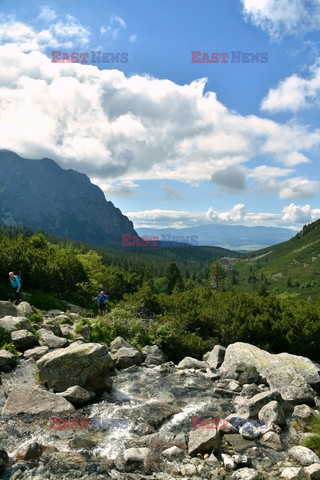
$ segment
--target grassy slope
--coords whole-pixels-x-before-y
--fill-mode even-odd
[[[304,227],[302,231],[290,240],[255,252],[244,256],[242,260],[234,263],[233,267],[238,273],[239,284],[233,285],[235,289],[243,290],[249,292],[255,291],[266,278],[269,290],[278,293],[285,291],[298,293],[302,298],[315,300],[320,298],[320,220],[317,221]]]

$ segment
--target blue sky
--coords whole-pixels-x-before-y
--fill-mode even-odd
[[[1,0],[0,5],[0,64],[1,70],[0,101],[0,148],[9,148],[28,158],[52,157],[64,168],[72,168],[85,173],[103,189],[107,198],[127,214],[137,227],[183,227],[212,222],[249,225],[284,226],[297,229],[320,216],[319,144],[320,66],[319,57],[320,0],[219,0],[125,0],[80,2],[72,1],[15,1]],[[52,50],[63,53],[88,52],[88,63],[52,63]],[[93,64],[91,51],[126,54],[127,62]],[[268,55],[265,63],[231,63],[232,51]],[[230,54],[227,63],[191,63],[192,51],[201,52],[200,58],[210,59],[213,52]]]

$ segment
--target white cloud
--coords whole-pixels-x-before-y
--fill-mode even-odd
[[[250,20],[256,26],[267,32],[272,38],[277,39],[281,38],[286,35],[294,35],[320,29],[320,4],[318,0],[241,0],[245,17]]]
[[[127,212],[126,214],[134,224],[136,228],[167,228],[171,227],[176,228],[181,228],[213,223],[250,226],[278,226],[295,229],[299,229],[304,224],[320,218],[320,209],[312,209],[308,204],[303,206],[292,203],[283,208],[282,212],[277,213],[263,212],[259,213],[247,212],[245,204],[237,204],[226,211],[218,212],[212,207],[206,212],[196,212],[154,209],[137,212]]]
[[[129,42],[131,43],[135,43],[138,39],[138,35],[136,34],[131,34],[129,37]]]
[[[38,17],[38,20],[41,20],[49,23],[56,19],[57,17],[55,11],[48,6],[46,5],[40,7],[40,13]]]
[[[116,39],[119,35],[121,29],[126,29],[127,27],[125,22],[122,17],[121,17],[117,15],[111,15],[110,17],[109,24],[105,27],[106,26],[101,26],[100,28],[100,32],[101,34],[105,34],[109,36],[113,39]]]
[[[287,111],[296,112],[302,109],[317,106],[319,106],[320,94],[320,66],[317,64],[310,68],[310,78],[304,78],[295,74],[294,74],[281,81],[276,88],[270,89],[266,97],[262,100],[261,107],[262,111],[268,111],[274,113],[282,111]]]
[[[203,93],[207,79],[200,79],[186,85],[179,85],[169,80],[152,78],[146,75],[134,75],[127,77],[117,68],[103,70],[91,65],[51,63],[50,59],[38,51],[27,53],[21,52],[21,43],[27,42],[39,45],[39,39],[42,35],[44,45],[51,42],[66,41],[68,31],[76,37],[79,32],[76,21],[69,15],[63,27],[58,21],[51,30],[37,32],[27,25],[16,23],[17,29],[11,30],[11,44],[0,45],[0,148],[12,149],[30,159],[47,156],[99,179],[100,183],[119,181],[136,181],[140,179],[172,179],[193,184],[210,178],[225,189],[237,191],[245,188],[247,175],[259,186],[267,177],[269,190],[277,193],[283,198],[297,198],[314,194],[316,184],[307,178],[296,177],[289,183],[279,184],[278,177],[293,177],[294,171],[290,168],[270,167],[264,164],[273,160],[290,167],[307,160],[308,151],[320,146],[320,130],[311,130],[293,122],[282,124],[254,115],[242,116],[228,110],[218,99],[214,92]],[[259,158],[260,165],[253,170],[243,165]],[[4,35],[10,35],[10,29],[7,24]],[[86,35],[86,31],[80,28],[80,35]]]
[[[98,178],[91,178],[92,183],[98,185],[105,194],[108,200],[111,196],[130,197],[136,195],[135,189],[139,186],[133,182],[129,181],[125,181],[121,182],[121,181],[113,183],[104,183]]]

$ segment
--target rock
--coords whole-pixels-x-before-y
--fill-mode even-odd
[[[264,420],[269,424],[275,424],[281,427],[281,428],[285,426],[286,424],[286,419],[285,414],[280,404],[276,401],[272,401],[268,403],[259,411],[258,416],[259,420]]]
[[[85,438],[82,436],[75,436],[77,437],[71,439],[68,444],[70,448],[76,449],[80,449],[89,450],[95,447],[96,446],[96,442],[87,438]]]
[[[227,443],[231,445],[235,451],[241,453],[245,451],[249,448],[254,447],[254,442],[243,438],[240,434],[226,434],[225,436],[224,434],[224,439]]]
[[[148,345],[143,348],[143,353],[147,356],[145,357],[144,361],[147,366],[154,365],[160,365],[166,362],[167,361],[167,357],[157,345]]]
[[[305,471],[308,476],[309,479],[312,480],[320,480],[320,464],[318,463],[316,463],[309,466],[305,467]]]
[[[281,437],[276,433],[272,431],[267,431],[269,432],[264,433],[260,439],[260,442],[272,447],[276,449],[280,449],[282,448],[282,444]]]
[[[64,324],[73,325],[73,322],[69,316],[64,314],[62,314],[55,317],[55,321],[59,323],[59,325]]]
[[[17,360],[17,357],[9,351],[2,349],[0,351],[0,368],[3,367],[11,367],[15,365]]]
[[[251,463],[251,462],[247,455],[233,455],[232,457],[236,463],[236,464],[238,468],[249,467]]]
[[[39,345],[38,338],[33,334],[27,330],[19,330],[15,331],[11,331],[11,341],[19,351],[24,351],[33,347],[37,345]]]
[[[125,348],[134,348],[132,345],[127,342],[120,336],[118,336],[111,342],[109,347],[110,347],[111,352],[115,352],[124,347]]]
[[[283,478],[289,480],[305,480],[306,478],[303,469],[298,467],[288,467],[284,469],[281,474],[281,478]]]
[[[68,345],[69,343],[67,339],[63,337],[59,337],[57,336],[52,332],[44,328],[42,328],[38,330],[38,334],[40,335],[40,339],[39,341],[40,345],[49,347],[51,349],[55,349],[62,348]]]
[[[55,394],[63,397],[71,403],[77,405],[79,405],[85,403],[89,401],[95,397],[95,393],[90,391],[90,392],[81,387],[77,385],[69,388],[65,391],[60,393]]]
[[[303,427],[307,426],[310,421],[315,414],[315,413],[308,405],[302,404],[304,405],[296,405],[293,410],[292,417],[299,425]]]
[[[277,354],[271,354],[249,344],[238,342],[227,347],[225,358],[220,370],[225,375],[232,375],[238,365],[243,365],[247,368],[251,367],[256,369],[261,378],[266,380],[271,389],[279,391],[283,399],[291,401],[295,403],[299,403],[312,401],[316,394],[313,388],[319,389],[320,383],[320,378],[318,370],[311,360],[301,356],[297,356],[285,353]],[[243,383],[252,383],[247,381]]]
[[[19,316],[30,318],[29,317],[34,314],[34,312],[31,306],[28,302],[24,301],[23,301],[19,303],[19,304],[16,308]]]
[[[231,390],[229,391],[237,392],[241,392],[242,388],[240,384],[239,383],[239,382],[232,380],[234,381],[232,381],[227,385],[227,389]]]
[[[191,357],[185,357],[184,359],[180,361],[180,362],[177,366],[178,369],[192,368],[197,369],[205,369],[208,367],[207,363],[193,358]]]
[[[237,467],[235,460],[230,455],[226,454],[221,454],[221,456],[224,466],[227,470],[232,470],[236,469],[236,465]]]
[[[8,455],[6,451],[2,449],[0,449],[0,474],[4,472],[6,468],[9,464],[10,460]]]
[[[15,316],[17,317],[11,316],[4,316],[6,317],[0,318],[0,335],[4,334],[6,332],[10,333],[17,330],[21,330],[24,329],[30,331],[31,329],[31,324],[30,320],[25,317]]]
[[[113,370],[113,363],[106,346],[92,343],[80,344],[76,342],[67,347],[50,352],[37,361],[37,365],[42,383],[57,392],[62,392],[73,386],[77,385],[91,391],[96,392],[110,391],[112,383],[108,376]]]
[[[71,335],[72,336],[74,335],[73,326],[68,324],[61,324],[60,327],[61,331],[61,335],[66,338],[67,338]]]
[[[115,363],[115,367],[119,370],[127,368],[133,365],[141,365],[142,361],[142,356],[138,350],[133,347],[128,348],[126,347],[122,347],[114,353],[111,353],[111,358],[113,359]]]
[[[208,352],[208,354],[206,358],[202,358],[208,363],[211,368],[217,369],[222,365],[224,358],[226,350],[226,348],[222,346],[218,345],[215,345],[211,352]]]
[[[202,454],[214,452],[215,453],[219,451],[221,442],[221,437],[219,433],[215,428],[210,430],[191,430],[189,435],[188,452],[189,456],[195,456],[199,453]]]
[[[29,359],[34,359],[35,361],[42,357],[44,355],[49,351],[49,348],[46,346],[40,346],[32,349],[26,350],[24,353],[24,358]]]
[[[245,384],[242,386],[242,390],[241,395],[243,397],[248,397],[248,398],[252,397],[257,394],[261,392],[259,388],[256,384],[252,383],[254,384]]]
[[[183,450],[176,446],[171,446],[173,447],[168,448],[162,452],[162,455],[167,458],[169,459],[173,459],[179,457],[184,454]]]
[[[63,314],[65,314],[65,312],[57,309],[52,309],[46,312],[47,317],[48,316],[55,316]]]
[[[70,313],[70,315],[75,314],[83,318],[86,318],[90,316],[90,314],[89,310],[83,307],[69,303],[66,303],[66,308]]]
[[[242,437],[249,440],[253,440],[259,437],[260,435],[260,429],[256,427],[252,424],[252,423],[248,422],[239,428],[239,432]]]
[[[297,461],[299,463],[304,466],[309,466],[315,463],[320,463],[320,459],[319,458],[313,451],[306,447],[302,446],[295,446],[290,449],[288,453],[290,457]]]
[[[58,336],[58,337],[62,335],[61,327],[57,320],[56,319],[48,318],[50,319],[45,319],[41,328],[47,330]]]
[[[74,407],[65,399],[38,387],[31,387],[20,384],[18,385],[13,385],[9,393],[4,407],[2,411],[2,416],[11,415],[16,415],[24,413],[27,414],[47,414],[74,413],[75,411]]]
[[[0,301],[0,319],[6,316],[18,316],[18,313],[17,308],[15,305],[8,301]]]
[[[154,454],[151,449],[147,448],[129,448],[119,454],[115,460],[115,464],[118,470],[123,471],[130,472],[141,471],[145,473],[154,473],[158,466],[157,458]]]
[[[238,410],[237,409],[237,413],[240,417],[247,418],[257,418],[259,411],[266,405],[271,401],[280,401],[281,397],[278,391],[266,391],[268,392],[263,392],[256,395],[250,398],[244,405],[240,406]]]
[[[260,473],[253,469],[245,467],[237,471],[232,474],[232,479],[237,480],[262,480],[263,477],[262,477]]]
[[[31,442],[25,446],[17,452],[17,459],[26,461],[31,460],[35,460],[41,457],[43,449],[42,445],[37,442]]]

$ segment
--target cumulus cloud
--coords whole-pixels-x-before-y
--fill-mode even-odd
[[[312,209],[310,205],[296,205],[292,203],[283,208],[282,212],[277,213],[265,212],[261,212],[255,213],[246,211],[246,206],[243,204],[237,204],[226,211],[218,211],[211,207],[205,212],[196,212],[154,209],[137,212],[129,212],[125,214],[133,221],[136,228],[167,228],[171,227],[176,228],[190,227],[200,225],[215,223],[234,225],[257,226],[277,226],[298,229],[304,224],[320,218],[320,209]]]
[[[122,181],[111,183],[105,183],[101,182],[99,178],[91,178],[92,183],[98,185],[105,194],[106,198],[108,199],[113,196],[126,197],[131,197],[137,195],[136,190],[139,184],[130,181],[126,181],[120,182]]]
[[[318,0],[241,0],[245,17],[251,21],[256,26],[267,32],[273,39],[279,39],[286,35],[298,34],[320,29],[320,4]]]
[[[278,185],[275,180],[280,176],[292,176],[293,170],[289,168],[268,167],[263,164],[272,159],[290,167],[306,159],[305,154],[320,145],[320,129],[313,130],[293,122],[283,124],[253,115],[243,116],[230,111],[218,100],[214,92],[204,92],[207,79],[199,79],[185,85],[179,85],[167,79],[159,79],[146,75],[134,75],[127,77],[118,69],[99,70],[96,66],[73,63],[55,64],[37,48],[29,54],[30,42],[39,46],[40,33],[27,25],[20,23],[17,30],[11,31],[7,24],[0,32],[0,40],[11,34],[11,42],[0,46],[0,132],[0,147],[14,150],[19,154],[31,158],[50,157],[68,167],[83,171],[101,182],[130,181],[157,179],[194,183],[211,179],[225,189],[242,191],[246,185],[246,175],[250,174],[250,168],[243,166],[253,158],[260,159],[261,167],[253,171],[252,179],[257,183],[268,174],[274,181],[269,183],[271,191],[275,191],[284,198],[304,196],[308,191],[312,193],[316,184],[306,178],[295,180],[301,186],[296,188],[291,184]],[[65,41],[69,27],[75,38],[80,31],[84,36],[89,32],[80,30],[77,23],[70,15],[63,26],[58,21],[50,25],[50,38],[42,37],[45,45],[51,37],[53,44]],[[281,187],[288,189],[283,194]]]
[[[296,112],[302,109],[319,106],[320,92],[320,68],[319,64],[311,66],[309,78],[304,78],[295,74],[291,75],[280,82],[277,87],[270,89],[266,97],[262,100],[261,107],[262,110],[274,113],[282,111],[287,111]]]
[[[222,170],[218,170],[212,175],[211,180],[214,183],[222,187],[223,189],[231,191],[243,191],[246,187],[246,171],[243,167],[235,165],[236,166],[229,166]]]
[[[55,11],[48,6],[46,5],[40,7],[40,13],[37,18],[40,20],[50,23],[51,22],[57,18]]]

